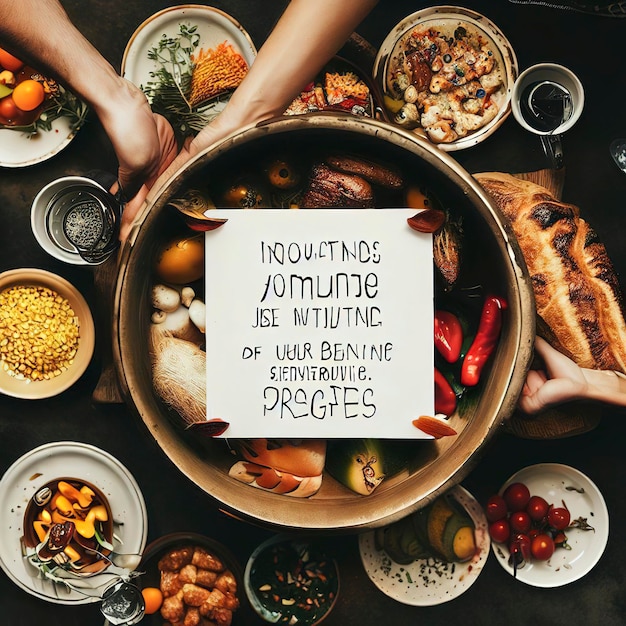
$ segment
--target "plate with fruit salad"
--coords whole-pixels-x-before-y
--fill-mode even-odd
[[[55,81],[42,75],[38,70],[29,66],[5,50],[0,47],[0,166],[15,168],[36,164],[54,156],[69,144],[84,121],[87,111],[86,105],[70,92]]]
[[[602,495],[596,485],[580,471],[562,464],[543,463],[523,468],[508,479],[498,493],[490,497],[485,506],[485,511],[494,554],[502,567],[520,581],[533,586],[546,588],[566,585],[583,577],[595,566],[603,554],[608,538],[609,526],[608,511]]]
[[[360,555],[366,573],[379,590],[395,600],[411,606],[432,606],[450,601],[464,593],[477,579],[489,555],[490,542],[485,514],[479,502],[463,486],[457,485],[421,509],[394,523],[360,535],[359,540]]]

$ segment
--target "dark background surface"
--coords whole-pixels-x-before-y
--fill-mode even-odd
[[[327,624],[501,624],[603,624],[610,626],[626,623],[625,580],[626,540],[621,530],[626,511],[623,495],[626,462],[623,447],[626,415],[610,408],[597,428],[585,434],[558,440],[530,441],[499,433],[463,485],[483,503],[515,471],[538,462],[564,463],[583,471],[600,487],[609,509],[611,529],[607,548],[598,565],[583,579],[561,588],[545,589],[530,587],[512,579],[491,554],[481,576],[464,595],[443,605],[421,608],[402,605],[383,595],[369,580],[360,563],[356,536],[327,537],[326,541],[339,563],[342,584],[339,601]],[[566,176],[563,199],[578,205],[605,244],[625,286],[626,264],[622,231],[626,223],[623,198],[626,193],[626,178],[612,162],[607,148],[614,137],[626,137],[626,108],[623,101],[625,20],[596,17],[542,7],[500,2],[467,2],[463,5],[487,15],[506,34],[517,54],[520,71],[537,62],[550,61],[567,65],[581,78],[586,92],[585,110],[579,122],[564,138]],[[100,371],[98,352],[86,373],[74,387],[57,397],[39,402],[0,397],[0,469],[2,473],[26,451],[53,440],[74,440],[96,445],[117,457],[135,475],[146,500],[149,522],[149,541],[174,531],[197,531],[227,544],[243,565],[256,545],[273,533],[223,515],[210,497],[189,482],[162,453],[130,409],[122,405],[95,405],[90,398]],[[93,275],[88,269],[57,263],[39,248],[30,230],[29,205],[40,187],[62,175],[81,174],[93,168],[114,169],[114,155],[94,117],[63,152],[45,163],[18,170],[0,168],[0,270],[34,266],[54,271],[77,285],[90,303],[94,304]],[[174,4],[160,1],[64,0],[63,4],[76,24],[117,69],[127,41],[139,23],[158,10]],[[471,172],[496,170],[514,172],[532,171],[547,167],[538,139],[522,131],[512,117],[485,143],[453,156]],[[97,605],[74,607],[58,606],[34,598],[18,588],[2,573],[0,577],[0,624],[31,626],[38,623],[90,626],[103,623]],[[286,2],[233,0],[213,3],[241,22],[259,48]],[[357,31],[377,48],[391,28],[406,15],[425,7],[426,3],[383,0]]]

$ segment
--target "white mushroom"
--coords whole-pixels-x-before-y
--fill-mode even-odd
[[[152,294],[152,303],[153,307],[167,313],[175,311],[179,306],[181,301],[181,297],[178,291],[171,287],[162,284],[158,284],[153,287]]]
[[[181,291],[181,300],[184,306],[189,307],[195,297],[195,292],[193,288],[189,286],[184,286]]]
[[[194,299],[190,305],[188,310],[190,319],[195,326],[204,334],[206,330],[206,307],[204,302],[198,299]]]
[[[153,324],[160,324],[164,322],[167,316],[167,313],[161,310],[156,310],[152,313],[151,320]]]
[[[189,314],[189,310],[185,307],[181,305],[174,311],[167,313],[166,317],[164,321],[154,326],[154,328],[162,332],[167,333],[177,338],[191,342],[197,345],[201,345],[204,341],[204,336],[199,330],[191,321]]]

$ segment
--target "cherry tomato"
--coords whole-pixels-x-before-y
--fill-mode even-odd
[[[497,494],[490,497],[485,507],[485,513],[488,521],[491,522],[504,518],[507,514],[507,505],[502,496]]]
[[[513,512],[520,511],[526,508],[531,496],[529,489],[524,483],[516,482],[511,484],[504,490],[503,497],[509,510]]]
[[[497,543],[505,543],[509,540],[510,534],[510,527],[509,523],[507,519],[501,519],[493,522],[489,525],[489,533],[492,540]]]
[[[12,96],[17,107],[24,111],[31,111],[37,108],[43,103],[45,96],[44,88],[41,83],[32,79],[26,79],[15,86]]]
[[[549,525],[556,530],[563,530],[569,526],[571,516],[569,511],[565,508],[561,507],[550,508],[547,517]]]
[[[512,531],[518,533],[528,533],[531,527],[531,519],[529,515],[526,511],[517,511],[512,513],[509,519],[510,526]]]
[[[522,561],[528,561],[531,557],[531,539],[527,534],[521,533],[517,533],[512,536],[509,545],[509,550],[512,555],[517,555],[517,562],[518,566]]]
[[[22,68],[24,64],[23,62],[2,48],[0,48],[0,67],[1,67],[12,72],[15,72]]]
[[[11,95],[5,97],[0,100],[0,118],[4,119],[8,123],[13,122],[18,116],[18,110],[13,99]]]
[[[526,507],[526,510],[530,517],[534,521],[541,521],[546,517],[550,507],[547,501],[543,497],[534,495],[532,495]]]
[[[541,533],[532,539],[531,544],[531,553],[534,559],[546,561],[553,555],[555,549],[555,543],[551,536],[545,533]]]

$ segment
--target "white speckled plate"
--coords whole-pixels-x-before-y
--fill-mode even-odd
[[[258,53],[249,35],[237,21],[226,13],[214,7],[190,4],[170,7],[156,13],[144,21],[136,30],[127,44],[122,61],[121,70],[124,77],[139,87],[145,86],[152,79],[150,74],[160,68],[156,61],[148,59],[148,51],[159,43],[163,36],[175,37],[179,35],[179,25],[196,26],[200,39],[197,50],[213,48],[227,40],[250,66]],[[203,111],[211,110],[216,113],[222,110],[228,99],[227,95],[213,100],[207,105],[202,107]]]
[[[4,128],[0,129],[0,167],[17,168],[33,165],[44,161],[56,155],[70,143],[78,131],[72,128],[68,118],[61,117],[52,122],[52,129],[48,131],[40,131],[33,136],[16,130],[11,130]]]
[[[558,548],[548,561],[534,561],[525,564],[523,568],[517,570],[516,579],[532,586],[547,588],[566,585],[584,576],[596,565],[603,553],[608,540],[609,524],[608,512],[604,499],[595,484],[586,476],[574,468],[562,464],[543,463],[524,468],[508,479],[500,491],[501,494],[507,486],[514,482],[522,482],[528,487],[532,495],[542,496],[550,505],[561,506],[564,501],[570,513],[572,521],[580,517],[586,518],[595,531],[584,531],[577,529],[569,529],[565,531],[570,550]],[[513,576],[513,568],[508,564],[509,552],[505,545],[492,543],[492,549],[500,565]]]
[[[471,561],[464,563],[450,563],[434,559],[419,559],[408,565],[401,565],[391,560],[384,551],[376,550],[373,531],[359,536],[359,546],[362,563],[368,576],[381,591],[393,599],[408,605],[419,606],[427,606],[441,604],[460,596],[476,581],[489,555],[490,540],[483,508],[467,490],[457,485],[448,492],[467,510],[475,525],[475,536],[478,549],[477,554]]]
[[[430,7],[416,12],[406,17],[391,30],[380,47],[373,68],[373,76],[384,94],[388,91],[386,78],[394,55],[398,55],[398,45],[417,27],[433,28],[445,34],[454,32],[455,28],[462,26],[475,32],[493,43],[492,49],[501,68],[502,87],[490,97],[500,106],[496,117],[480,128],[449,143],[440,143],[434,144],[444,151],[454,151],[474,146],[489,137],[507,118],[511,110],[510,103],[513,86],[518,75],[517,57],[510,43],[501,30],[486,17],[472,10],[456,6],[445,6]],[[420,127],[412,131],[421,136],[426,136]]]
[[[120,552],[141,553],[145,547],[147,536],[147,513],[143,496],[133,476],[118,460],[108,453],[88,444],[67,441],[46,444],[28,452],[10,466],[0,482],[0,526],[3,530],[0,545],[0,566],[12,581],[24,590],[37,598],[59,604],[76,605],[99,601],[99,597],[86,596],[74,590],[69,590],[62,585],[32,575],[36,573],[23,557],[20,542],[23,532],[23,518],[28,501],[41,486],[60,477],[74,477],[85,480],[99,488],[108,499],[114,518],[114,533],[122,540],[122,546],[115,546]],[[103,583],[102,589],[116,578],[105,573],[97,577],[99,583]]]

